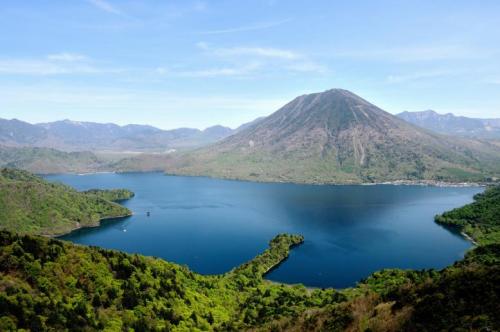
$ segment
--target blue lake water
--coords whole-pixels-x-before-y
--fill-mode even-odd
[[[82,244],[91,245],[160,257],[173,262],[187,265],[194,271],[205,274],[223,273],[255,256],[267,248],[268,241],[280,232],[299,233],[305,236],[305,243],[292,251],[289,259],[268,275],[268,279],[290,283],[302,283],[309,286],[341,288],[354,285],[357,281],[382,268],[442,268],[461,258],[471,244],[459,235],[434,223],[433,215],[471,202],[474,194],[480,192],[481,188],[452,188],[380,185],[368,186],[325,186],[259,183],[221,180],[198,177],[165,176],[159,173],[132,174],[59,175],[47,176],[48,180],[64,182],[80,190],[95,188],[127,188],[135,192],[136,197],[123,203],[134,212],[134,216],[123,219],[103,222],[101,227],[81,229],[63,237],[63,239]]]

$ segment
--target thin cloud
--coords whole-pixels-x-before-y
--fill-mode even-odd
[[[88,2],[95,6],[97,8],[111,14],[118,15],[123,15],[123,12],[119,10],[108,2],[104,0],[88,0]]]
[[[282,20],[270,22],[266,22],[256,23],[252,25],[220,29],[201,31],[196,33],[206,35],[219,34],[234,33],[241,32],[254,31],[267,29],[281,25],[293,21],[290,17]]]
[[[257,62],[251,62],[253,63],[246,64],[242,66],[229,67],[213,68],[191,71],[182,71],[184,72],[173,73],[174,76],[189,77],[197,78],[214,77],[243,76],[247,76],[253,73],[261,67],[261,64]]]
[[[350,50],[344,51],[336,51],[332,52],[332,57],[341,57],[362,60],[390,61],[405,62],[430,61],[469,58],[478,58],[485,55],[476,50],[459,45],[439,45],[437,46],[413,46],[393,48],[377,49]]]
[[[68,65],[41,60],[27,60],[5,59],[0,61],[0,74],[9,74],[32,75],[49,75],[72,74],[93,74],[102,72],[101,70],[87,64]]]
[[[259,47],[244,47],[222,48],[210,49],[207,44],[199,44],[200,48],[207,50],[213,54],[219,56],[254,56],[272,58],[285,59],[290,60],[297,59],[303,57],[299,53],[284,49],[273,48]]]
[[[61,53],[57,54],[52,54],[40,59],[26,58],[8,58],[0,59],[0,74],[9,75],[38,75],[42,76],[47,75],[87,74],[112,73],[122,72],[124,70],[108,68],[100,68],[95,66],[89,62],[89,58],[81,54],[67,53]]]
[[[299,61],[301,62],[296,62],[288,65],[284,68],[286,68],[292,71],[305,73],[310,72],[308,73],[313,73],[324,74],[328,72],[328,68],[327,67],[312,61]]]
[[[305,55],[295,51],[287,49],[268,47],[253,47],[243,46],[220,48],[212,46],[204,42],[200,42],[195,45],[200,49],[203,50],[205,54],[229,61],[236,62],[246,59],[248,61],[254,60],[260,63],[259,67],[264,67],[268,68],[267,73],[276,69],[296,72],[325,73],[328,71],[326,67],[310,59]],[[232,73],[232,71],[227,71],[227,74]]]
[[[400,83],[404,82],[415,81],[424,79],[441,77],[453,74],[457,74],[456,73],[449,71],[431,71],[427,72],[423,72],[407,74],[397,75],[389,75],[386,80],[390,83]]]
[[[47,56],[48,61],[49,60],[55,61],[76,62],[81,61],[88,60],[88,57],[84,55],[74,53],[70,53],[62,52],[64,53],[51,54]]]

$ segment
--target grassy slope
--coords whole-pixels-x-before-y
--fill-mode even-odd
[[[50,183],[27,172],[3,168],[0,173],[0,228],[18,232],[34,234],[53,235],[63,234],[79,227],[98,226],[100,219],[130,215],[131,211],[121,205],[111,202],[105,198],[121,197],[120,193],[130,195],[129,192],[113,192],[99,191],[97,195],[93,193],[82,193],[62,184]]]

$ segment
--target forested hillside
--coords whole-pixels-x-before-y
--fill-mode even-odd
[[[436,217],[436,221],[441,224],[450,225],[458,228],[473,238],[473,239],[481,244],[500,243],[500,187],[493,187],[488,189],[483,193],[478,194],[474,197],[475,201],[474,203],[446,212],[441,215]]]
[[[0,172],[0,228],[23,233],[49,235],[59,235],[81,227],[98,226],[101,219],[128,216],[133,212],[118,204],[110,200],[125,199],[131,197],[132,193],[128,191],[92,191],[81,193],[68,186],[57,183],[51,183],[27,172],[13,169],[3,168]]]
[[[296,316],[308,308],[317,308],[343,300],[344,296],[332,290],[308,292],[303,286],[292,287],[264,282],[262,266],[270,267],[277,264],[287,256],[290,246],[300,243],[301,237],[283,235],[275,238],[266,252],[254,261],[225,275],[213,276],[198,275],[181,266],[153,258],[90,247],[85,247],[37,236],[21,236],[1,230],[0,235],[0,303],[0,330],[7,331],[23,328],[33,331],[55,330],[60,331],[68,330],[149,331],[171,330],[175,331],[240,330],[266,323],[279,318]]]

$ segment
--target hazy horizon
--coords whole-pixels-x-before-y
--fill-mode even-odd
[[[247,3],[196,1],[143,2],[106,0],[54,1],[46,3],[3,1],[0,11],[0,29],[6,33],[0,34],[0,118],[16,118],[31,123],[48,122],[65,119],[103,123],[132,124],[147,124],[164,129],[186,127],[203,129],[217,124],[233,128],[259,117],[269,115],[298,95],[335,88],[347,89],[392,114],[432,109],[438,112],[478,118],[500,118],[500,28],[497,21],[500,3],[491,0],[478,3],[455,1],[403,3],[395,1],[356,4],[319,1],[313,5],[292,1],[265,0]]]
[[[11,120],[17,120],[35,125],[39,125],[49,123],[67,121],[81,123],[89,123],[108,124],[112,124],[117,125],[123,127],[129,125],[136,125],[151,126],[163,130],[188,129],[197,129],[202,131],[212,127],[220,126],[228,128],[234,130],[243,125],[249,123],[262,117],[263,118],[273,114],[271,113],[246,122],[241,123],[235,126],[230,127],[217,123],[212,124],[205,127],[201,127],[187,126],[180,127],[164,128],[151,123],[122,123],[114,121],[108,122],[103,122],[88,120],[79,120],[64,118],[66,119],[57,119],[52,121],[42,122],[32,122],[19,118],[15,117],[11,118],[0,118],[0,119]],[[433,111],[441,115],[449,114],[445,113],[438,112],[434,110],[422,110],[425,111]],[[496,118],[481,118],[484,119],[498,119]],[[461,116],[456,114],[450,113],[456,116]]]

